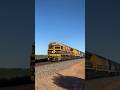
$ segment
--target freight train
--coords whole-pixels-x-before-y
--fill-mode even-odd
[[[85,75],[86,79],[88,79],[95,78],[107,76],[120,75],[120,63],[118,63],[106,58],[99,55],[88,52],[86,52],[85,55],[85,69],[86,77]]]
[[[66,45],[62,43],[54,42],[52,42],[48,44],[48,61],[59,61],[71,59],[78,59],[82,57],[84,57],[84,53],[76,49]]]
[[[59,61],[71,59],[77,59],[85,57],[85,56],[84,52],[82,52],[74,48],[68,46],[64,44],[55,42],[51,42],[53,43],[49,43],[48,48],[48,55],[43,55],[45,56],[41,55],[36,55],[35,57],[35,43],[33,43],[32,48],[32,52],[31,56],[30,60],[31,58],[30,65],[30,77],[32,81],[35,81],[35,63],[38,63],[43,62],[47,60],[48,61]]]

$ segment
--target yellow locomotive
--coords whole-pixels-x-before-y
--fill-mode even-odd
[[[70,59],[76,59],[81,57],[79,56],[84,54],[80,54],[82,53],[80,51],[76,49],[66,45],[62,43],[54,42],[52,42],[48,44],[48,60],[51,61],[58,61]]]
[[[88,78],[92,78],[104,76],[119,75],[120,75],[120,64],[109,59],[96,54],[90,53],[91,52],[86,52],[85,55],[85,67],[86,71],[85,69],[86,73],[86,80]]]

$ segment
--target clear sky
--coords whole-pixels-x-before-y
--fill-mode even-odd
[[[81,51],[84,51],[85,49],[85,0],[36,0],[35,5],[35,53],[38,54],[47,54],[48,44],[50,42],[63,42],[63,43],[75,48]]]

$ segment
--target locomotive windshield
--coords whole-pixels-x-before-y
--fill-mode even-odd
[[[49,45],[49,49],[53,49],[55,47],[53,45]]]

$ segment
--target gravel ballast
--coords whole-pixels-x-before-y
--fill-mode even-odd
[[[72,60],[66,61],[50,64],[39,66],[38,65],[35,69],[35,90],[85,90],[81,88],[84,88],[84,79],[82,78],[84,75],[83,76],[84,72],[83,74],[84,70],[84,63],[83,61],[85,60],[79,59],[75,60]]]

